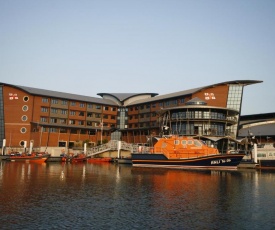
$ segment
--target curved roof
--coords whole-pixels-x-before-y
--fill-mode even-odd
[[[190,95],[200,91],[207,88],[212,87],[219,86],[217,85],[234,84],[250,85],[252,84],[261,83],[264,81],[254,80],[236,80],[232,81],[228,81],[215,84],[191,89],[177,92],[163,95],[158,96],[148,99],[144,99],[137,101],[134,102],[128,105],[133,105],[145,103],[150,102],[158,101],[170,98],[174,98],[176,97]]]
[[[104,95],[107,95],[115,98],[121,102],[122,102],[133,97],[134,97],[142,95],[151,95],[149,96],[153,97],[159,94],[156,93],[100,93],[96,94],[102,97],[104,97]]]

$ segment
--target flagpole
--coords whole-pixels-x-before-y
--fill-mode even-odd
[[[100,123],[101,127],[101,146],[102,144],[102,140],[103,126],[103,118],[101,121],[101,125]]]

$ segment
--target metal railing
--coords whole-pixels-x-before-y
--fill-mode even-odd
[[[90,148],[89,148],[87,152],[87,156],[92,156],[108,151],[118,151],[119,144],[117,143],[120,141],[116,141],[112,140],[114,141],[109,141],[108,143]],[[135,144],[130,144],[126,142],[122,141],[121,140],[120,149],[123,150],[129,151],[132,153],[144,152],[148,152],[150,151],[150,147],[137,145]]]

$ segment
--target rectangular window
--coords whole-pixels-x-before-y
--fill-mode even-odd
[[[68,111],[64,109],[61,109],[61,114],[66,115]]]
[[[78,121],[78,125],[84,125],[84,121],[80,120]]]
[[[50,123],[57,123],[57,119],[55,118],[51,118],[50,121]]]
[[[41,112],[48,112],[48,108],[46,107],[41,107]]]
[[[58,109],[54,108],[51,108],[51,113],[57,114],[58,113]]]
[[[54,104],[58,104],[58,99],[51,99],[51,103]]]
[[[55,128],[49,128],[49,132],[52,133],[56,133],[57,131],[57,129]]]
[[[67,105],[68,104],[67,100],[62,100],[61,103],[63,105]]]
[[[67,120],[65,119],[60,119],[60,124],[66,124],[67,122]]]
[[[89,107],[87,108],[93,108],[93,105],[91,104],[86,105]]]
[[[44,103],[48,103],[48,98],[42,98],[42,102]]]
[[[75,116],[76,115],[76,111],[72,111],[74,110],[70,111],[70,115]]]
[[[79,105],[82,109],[83,107],[84,109],[85,105],[84,103],[80,103]]]
[[[87,112],[87,117],[93,117],[93,113],[89,112]]]
[[[95,117],[97,118],[101,118],[101,114],[95,113]]]
[[[64,128],[60,128],[60,133],[67,133],[67,130]]]
[[[101,106],[100,105],[96,105],[96,109],[101,109]]]
[[[72,106],[76,106],[76,102],[72,101],[71,101],[70,105]]]
[[[107,111],[109,110],[109,107],[108,106],[104,106],[104,110]]]
[[[69,122],[69,124],[75,124],[75,120],[70,119]]]
[[[40,122],[47,122],[48,121],[47,117],[40,117]]]
[[[84,112],[80,111],[82,112],[79,112],[79,116],[84,116]]]

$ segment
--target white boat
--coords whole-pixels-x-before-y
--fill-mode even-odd
[[[275,144],[271,143],[267,143],[263,144],[258,144],[256,149],[255,146],[252,151],[252,157],[255,161],[255,163],[258,163],[257,168],[264,169],[275,169]],[[257,153],[256,158],[255,157],[255,152]]]

